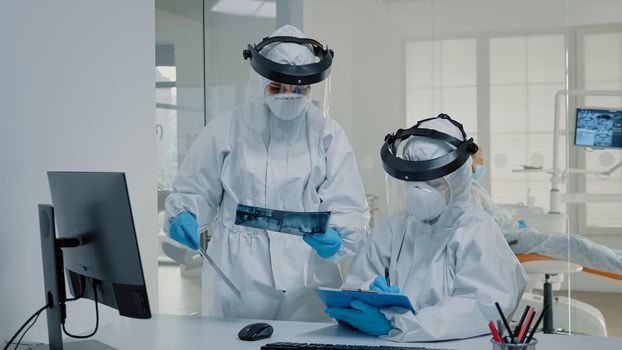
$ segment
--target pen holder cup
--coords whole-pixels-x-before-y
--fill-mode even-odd
[[[534,338],[533,337],[529,343],[521,344],[501,343],[497,342],[493,339],[491,339],[492,347],[493,350],[534,350],[536,349],[537,339]]]

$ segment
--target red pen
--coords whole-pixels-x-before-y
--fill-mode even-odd
[[[520,329],[517,340],[519,344],[523,342],[522,341],[527,330],[529,325],[531,324],[533,317],[535,313],[535,308],[531,307]]]
[[[499,343],[502,343],[503,341],[492,320],[489,323],[489,327],[494,340]]]

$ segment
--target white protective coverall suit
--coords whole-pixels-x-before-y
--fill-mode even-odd
[[[345,284],[344,288],[367,288],[377,275],[383,276],[385,267],[389,268],[392,283],[399,286],[401,293],[408,296],[415,307],[416,314],[401,308],[380,309],[391,323],[392,329],[384,338],[395,341],[432,341],[465,338],[488,333],[488,322],[499,318],[494,302],[498,302],[505,314],[511,314],[518,303],[526,285],[527,275],[508,246],[498,227],[490,216],[470,200],[471,161],[470,157],[459,169],[444,177],[449,186],[449,201],[437,221],[432,224],[418,220],[409,212],[416,209],[412,207],[380,220],[367,240],[363,249],[354,261]],[[454,147],[441,141],[415,136],[406,141],[404,159],[411,160],[426,160],[441,157]],[[435,129],[463,141],[461,132],[447,120],[437,119],[422,123],[420,128]]]
[[[263,91],[242,105],[211,120],[197,138],[187,155],[173,184],[173,192],[166,200],[165,232],[168,232],[169,219],[186,210],[196,215],[200,229],[205,229],[216,219],[214,232],[206,251],[241,291],[243,302],[234,295],[208,264],[203,264],[202,313],[207,316],[310,321],[328,321],[313,290],[317,286],[338,287],[343,283],[338,263],[352,257],[360,248],[367,231],[369,212],[354,154],[343,130],[334,119],[323,117],[322,112],[313,104],[308,104],[301,114],[289,121],[277,118],[268,108]],[[289,211],[332,211],[329,225],[340,231],[341,245],[337,253],[327,259],[322,259],[298,236],[233,225],[237,203]],[[262,53],[274,62],[300,65],[313,62],[314,56],[306,46],[289,43],[278,43],[266,47]],[[296,27],[284,26],[271,36],[304,36]],[[266,80],[254,75],[257,80],[265,84]]]

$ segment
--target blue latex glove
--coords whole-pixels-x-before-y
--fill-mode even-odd
[[[172,219],[169,230],[171,238],[176,241],[194,250],[195,250],[199,247],[198,232],[198,224],[194,215],[187,211],[183,211]]]
[[[340,322],[344,322],[365,333],[376,336],[385,335],[392,329],[391,323],[377,307],[370,305],[358,300],[351,301],[352,308],[328,308],[324,311],[330,316]]]
[[[377,276],[374,280],[369,286],[369,290],[371,290],[378,291],[384,293],[388,293],[399,294],[400,290],[398,286],[397,285],[393,285],[389,287],[386,280],[384,276]]]
[[[314,249],[319,256],[324,259],[331,257],[339,251],[341,244],[341,237],[340,233],[336,230],[332,228],[328,228],[328,229],[325,233],[321,233],[309,234],[303,236],[303,240],[310,246]]]

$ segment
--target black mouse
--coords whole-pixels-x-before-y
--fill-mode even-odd
[[[254,341],[262,339],[269,338],[273,333],[273,328],[270,324],[264,323],[254,323],[248,325],[244,327],[239,331],[238,336],[241,340],[250,341]]]

